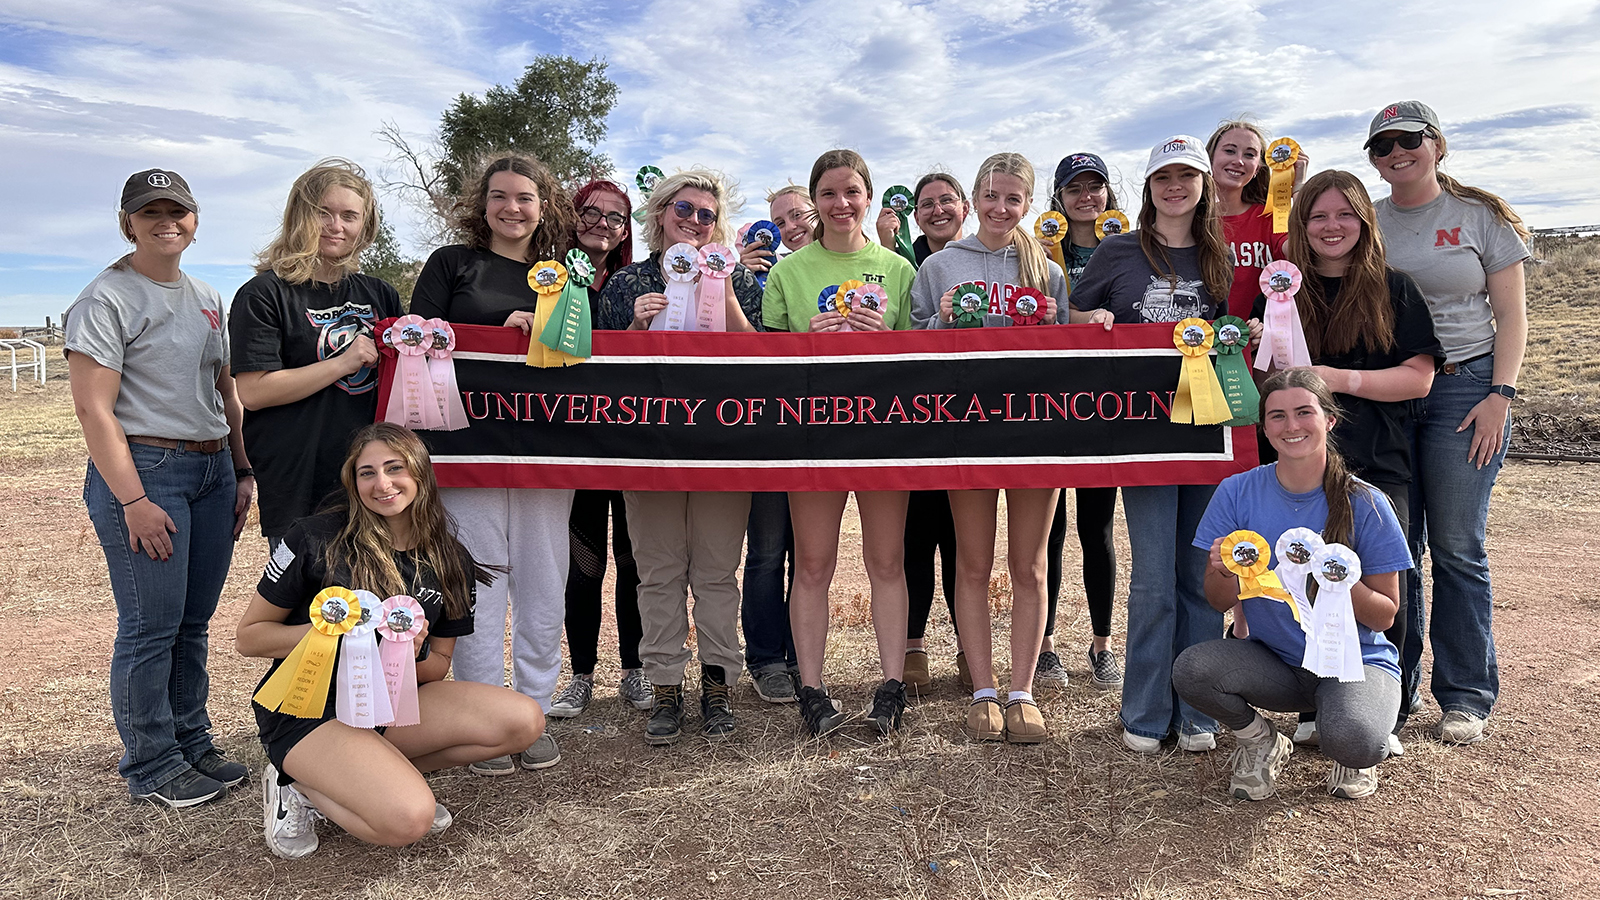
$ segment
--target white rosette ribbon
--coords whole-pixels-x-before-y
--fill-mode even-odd
[[[382,601],[373,593],[355,589],[354,594],[359,598],[361,610],[360,619],[346,634],[341,647],[337,679],[336,716],[339,721],[356,728],[369,729],[392,720],[393,716],[387,690],[382,683],[376,630],[380,622]]]
[[[1279,537],[1275,547],[1276,572],[1282,585],[1291,596],[1300,626],[1309,638],[1312,607],[1308,593],[1307,581],[1311,573],[1315,556],[1326,546],[1319,533],[1307,528],[1299,527],[1287,530]]]
[[[699,250],[692,245],[685,242],[671,245],[662,255],[661,265],[666,281],[665,295],[668,306],[654,317],[650,327],[650,331],[682,331],[691,329],[690,313],[695,306],[695,280],[699,272]]]
[[[1336,543],[1326,545],[1313,557],[1312,573],[1319,587],[1316,602],[1312,609],[1310,628],[1302,666],[1320,677],[1336,678],[1342,682],[1363,681],[1365,677],[1351,594],[1352,586],[1360,580],[1362,573],[1360,559],[1350,547]]]

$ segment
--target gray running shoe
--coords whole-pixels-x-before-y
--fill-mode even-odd
[[[1484,731],[1486,720],[1468,712],[1460,710],[1450,710],[1445,712],[1440,722],[1434,730],[1435,736],[1442,742],[1452,744],[1472,744],[1482,741],[1485,737]]]
[[[227,786],[220,782],[203,774],[189,766],[152,791],[144,793],[130,793],[131,800],[148,802],[167,806],[176,809],[186,808],[204,803],[227,794]]]
[[[279,858],[290,860],[303,858],[318,850],[319,842],[314,826],[320,815],[312,804],[292,785],[278,785],[278,769],[269,763],[262,776],[264,837],[270,851]]]
[[[1062,664],[1058,654],[1052,651],[1043,651],[1038,656],[1034,678],[1034,685],[1043,688],[1066,688],[1069,683],[1069,676]]]
[[[499,777],[513,774],[516,770],[516,763],[510,755],[506,755],[472,763],[467,767],[470,774],[485,777]]]
[[[1120,688],[1124,680],[1123,673],[1115,653],[1109,649],[1096,652],[1091,644],[1087,654],[1092,673],[1091,683],[1098,689],[1109,690]]]
[[[794,682],[787,668],[783,665],[767,666],[754,673],[752,679],[758,696],[765,701],[771,703],[794,703],[797,699]]]
[[[532,770],[544,769],[554,766],[560,762],[561,757],[559,746],[547,730],[531,745],[519,755],[519,762],[522,768]]]
[[[1294,745],[1288,737],[1274,729],[1269,738],[1258,743],[1251,743],[1241,740],[1232,757],[1233,773],[1230,784],[1230,791],[1235,798],[1256,801],[1267,799],[1276,792],[1275,779],[1282,771],[1294,749]]]
[[[618,690],[619,697],[625,702],[640,710],[651,710],[653,703],[653,696],[652,685],[641,669],[624,670]]]
[[[555,698],[548,713],[550,717],[565,718],[573,718],[583,713],[592,700],[593,692],[593,673],[585,675],[574,675],[567,686]]]
[[[1330,795],[1344,799],[1356,800],[1371,796],[1376,792],[1378,784],[1376,767],[1358,768],[1345,767],[1336,763],[1331,771],[1327,784]]]
[[[231,788],[243,782],[249,776],[246,765],[228,760],[221,752],[213,748],[192,763],[192,767],[202,774]]]

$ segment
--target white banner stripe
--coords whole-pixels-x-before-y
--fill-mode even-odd
[[[585,364],[643,365],[648,364],[698,364],[773,365],[849,363],[887,363],[907,361],[974,360],[995,360],[997,351],[962,351],[895,354],[870,354],[815,356],[597,356],[588,358]],[[1004,350],[1008,359],[1095,358],[1168,356],[1178,357],[1183,355],[1175,348],[1157,348],[1062,350]],[[459,351],[452,354],[453,359],[525,364],[525,355]]]

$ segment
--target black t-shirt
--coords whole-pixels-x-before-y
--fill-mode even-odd
[[[487,250],[474,249],[461,245],[450,245],[435,251],[426,262],[413,291],[410,313],[427,318],[440,318],[453,323],[503,327],[508,316],[515,311],[536,312],[539,295],[527,283],[531,264],[504,257]]]
[[[365,368],[297,402],[244,412],[243,434],[260,489],[259,499],[262,533],[269,537],[281,537],[296,519],[311,514],[329,493],[339,488],[339,469],[348,451],[351,433],[376,419],[377,368]],[[349,274],[333,285],[312,282],[293,286],[270,271],[257,275],[238,289],[228,315],[233,373],[264,372],[300,368],[340,354],[359,335],[373,335],[375,321],[403,314],[396,289],[380,279],[362,274]]]
[[[912,246],[915,264],[919,267],[933,253],[926,235],[921,235],[913,241]]]
[[[1334,396],[1346,414],[1332,432],[1335,445],[1357,476],[1378,485],[1399,485],[1411,482],[1413,469],[1408,434],[1414,421],[1416,401],[1381,402],[1340,393]],[[1369,371],[1393,368],[1420,354],[1434,357],[1436,368],[1446,357],[1435,335],[1433,323],[1426,302],[1414,281],[1406,274],[1390,269],[1386,276],[1395,319],[1393,347],[1387,351],[1369,350],[1361,340],[1349,353],[1322,354],[1313,359],[1313,364],[1343,369]],[[1318,276],[1321,281],[1324,300],[1330,309],[1335,308],[1343,279]],[[1265,313],[1266,297],[1258,294],[1251,315],[1260,319]]]
[[[337,572],[330,578],[325,563],[326,547],[344,525],[345,513],[336,512],[300,519],[292,525],[269,560],[256,587],[257,592],[275,606],[290,610],[283,624],[296,625],[310,623],[309,611],[311,602],[324,587],[339,586],[351,589],[371,589],[366,585],[351,584],[347,573]],[[434,573],[427,567],[419,567],[409,553],[395,552],[395,561],[409,594],[419,602],[427,618],[429,637],[452,638],[470,634],[473,630],[473,614],[470,604],[466,615],[456,618],[446,618],[444,608],[444,596]],[[336,678],[328,696],[324,719],[335,716]],[[276,658],[262,680],[262,685],[283,662]],[[463,547],[463,562],[469,560]],[[475,602],[475,584],[471,598]]]

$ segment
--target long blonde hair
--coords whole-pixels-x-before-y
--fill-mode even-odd
[[[1525,243],[1532,240],[1531,233],[1518,213],[1501,197],[1483,189],[1464,185],[1437,168],[1448,154],[1447,142],[1443,134],[1433,134],[1430,128],[1429,136],[1434,137],[1439,149],[1439,155],[1436,161],[1435,175],[1441,189],[1461,200],[1487,206],[1501,223],[1511,226]]]
[[[1022,286],[1042,291],[1049,291],[1049,265],[1043,250],[1031,232],[1023,228],[1020,222],[1013,227],[1010,237],[1018,258],[1018,278]],[[1019,153],[1005,152],[990,156],[980,165],[972,190],[972,197],[980,197],[984,180],[996,174],[1012,175],[1024,182],[1024,192],[1030,206],[1035,187],[1035,172],[1030,162]]]
[[[702,190],[711,195],[715,201],[717,218],[706,242],[727,245],[733,244],[734,230],[730,222],[733,193],[730,181],[723,174],[707,168],[695,167],[674,173],[660,180],[647,201],[642,231],[648,251],[653,255],[665,250],[661,218],[670,208],[679,192],[687,188]]]
[[[278,234],[257,257],[256,272],[272,271],[289,284],[301,285],[311,281],[321,265],[328,264],[339,278],[359,271],[361,252],[376,239],[380,223],[374,189],[360,166],[346,159],[331,157],[322,160],[297,178],[291,187]],[[337,187],[347,188],[361,197],[363,214],[362,229],[354,245],[345,256],[336,260],[322,258],[318,252],[322,229],[323,199],[328,190]]]

